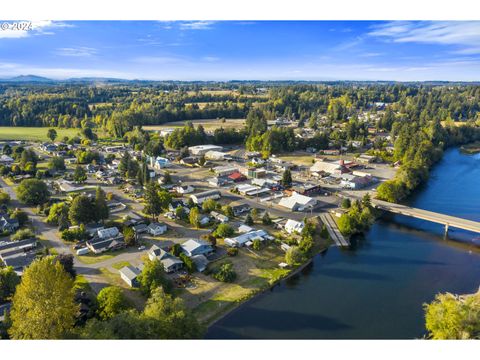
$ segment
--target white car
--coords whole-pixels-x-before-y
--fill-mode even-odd
[[[138,247],[138,251],[139,249],[141,251],[146,249],[146,247],[145,246],[142,246]]]

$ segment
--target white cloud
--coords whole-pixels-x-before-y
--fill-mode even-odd
[[[73,27],[73,25],[62,22],[56,22],[48,20],[43,21],[5,21],[1,24],[8,24],[8,27],[4,30],[0,30],[0,38],[25,38],[32,35],[54,35],[53,29],[58,28]],[[23,30],[13,30],[14,23],[31,23],[27,28],[19,27]]]
[[[213,56],[204,56],[202,59],[207,62],[215,62],[220,60],[220,58]]]
[[[184,22],[180,23],[180,29],[185,30],[204,30],[211,29],[214,22],[210,21],[191,21],[189,22]]]
[[[172,56],[142,56],[132,59],[133,62],[143,64],[151,64],[156,65],[173,64],[185,63],[187,62],[183,59],[178,57]]]
[[[57,55],[71,57],[90,57],[96,54],[98,52],[95,48],[79,46],[80,47],[72,47],[60,48],[55,51],[56,56]]]
[[[480,21],[449,21],[427,22],[416,22],[394,21],[385,24],[374,26],[369,34],[371,36],[383,38],[399,43],[418,43],[448,45],[458,46],[459,48],[453,51],[456,53],[463,54],[471,54],[480,53]]]

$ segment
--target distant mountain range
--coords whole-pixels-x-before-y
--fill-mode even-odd
[[[243,84],[261,84],[265,85],[298,84],[360,84],[393,84],[397,83],[412,84],[438,85],[453,84],[458,84],[479,85],[480,82],[448,81],[421,81],[417,82],[411,81],[406,82],[392,81],[377,81],[373,80],[369,81],[343,80],[281,80],[239,80],[217,81],[211,81],[207,80],[203,81],[157,80],[131,80],[115,78],[99,77],[87,77],[63,79],[52,79],[40,76],[30,74],[28,75],[23,75],[7,78],[0,78],[0,83],[52,84],[65,83],[147,83],[180,84],[211,84],[220,83]]]

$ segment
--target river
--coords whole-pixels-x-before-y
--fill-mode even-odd
[[[313,262],[301,273],[283,282],[271,290],[253,299],[232,312],[209,328],[206,337],[220,339],[242,338],[249,339],[410,339],[422,337],[425,333],[422,303],[431,301],[437,292],[474,293],[480,285],[480,235],[450,228],[449,240],[444,239],[443,226],[398,215],[389,215],[376,222],[365,236],[353,240],[351,248],[347,250],[334,247],[315,257]],[[480,155],[462,155],[458,149],[450,149],[445,152],[443,159],[432,169],[429,180],[408,202],[412,206],[478,221],[480,220]]]

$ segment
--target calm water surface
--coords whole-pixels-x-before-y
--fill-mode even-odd
[[[244,338],[267,339],[290,338],[319,339],[370,339],[393,338],[407,339],[420,337],[425,333],[422,304],[431,301],[437,292],[472,293],[480,286],[480,235],[450,228],[450,241],[443,240],[443,226],[398,215],[385,218],[377,222],[365,236],[354,241],[350,251],[332,247],[325,253],[317,256],[305,271],[254,299],[222,319],[209,329],[206,338]],[[428,183],[409,202],[411,206],[480,221],[480,155],[463,155],[455,148],[446,152],[442,161],[433,168]]]

